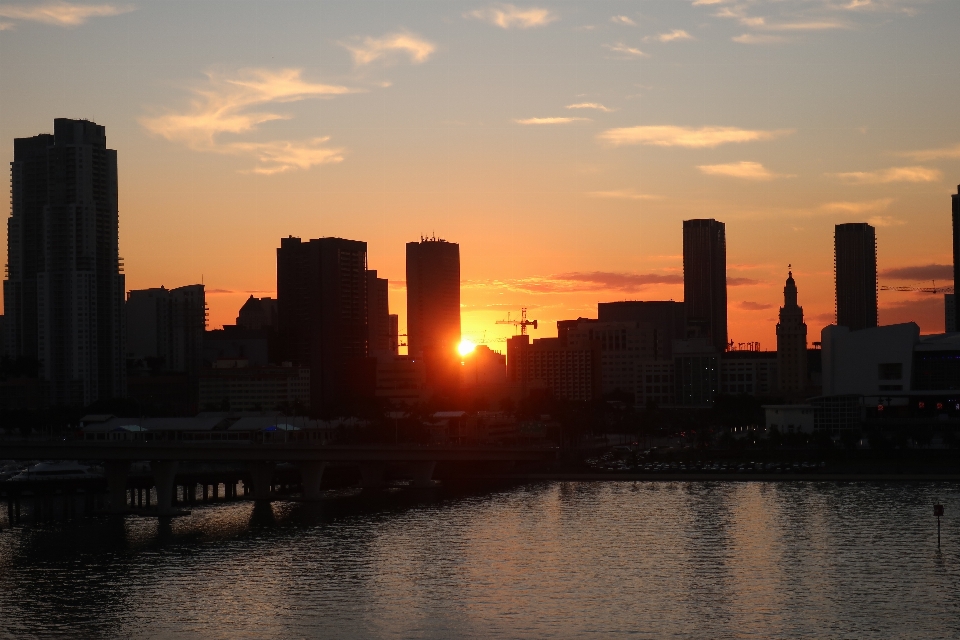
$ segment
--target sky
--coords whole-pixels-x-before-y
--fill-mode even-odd
[[[275,296],[279,238],[337,236],[368,242],[368,266],[390,280],[390,305],[405,326],[404,243],[429,235],[460,243],[463,336],[501,351],[513,327],[495,323],[525,308],[540,324],[533,337],[555,336],[557,319],[594,316],[601,301],[682,299],[682,220],[713,217],[726,223],[730,339],[774,350],[776,319],[788,266],[792,266],[812,343],[834,318],[833,225],[866,221],[876,226],[881,286],[929,286],[951,281],[950,197],[960,183],[960,35],[960,3],[955,0],[668,0],[499,3],[460,1],[166,1],[126,3],[0,2],[0,153],[11,162],[14,138],[51,132],[54,117],[89,118],[106,127],[108,146],[119,151],[120,245],[129,289],[205,283],[212,328],[232,323],[246,296]],[[944,330],[942,295],[880,291],[880,324],[917,321],[925,334]]]

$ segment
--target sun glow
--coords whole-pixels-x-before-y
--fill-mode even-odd
[[[461,356],[467,356],[475,350],[476,344],[469,340],[465,339],[460,342],[458,347],[458,351]]]

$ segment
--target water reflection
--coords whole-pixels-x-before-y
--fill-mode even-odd
[[[224,503],[198,506],[189,516],[169,519],[102,517],[0,532],[0,634],[100,637],[478,637],[665,637],[960,637],[960,489],[952,484],[627,482],[623,483],[546,483],[493,490],[334,492],[320,502]],[[936,551],[936,524],[929,511],[934,498],[944,504],[943,549]]]

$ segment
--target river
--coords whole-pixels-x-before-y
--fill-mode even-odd
[[[275,502],[270,505],[236,502],[199,506],[191,515],[163,523],[147,518],[98,517],[0,531],[0,637],[189,638],[960,638],[960,485],[949,483],[765,482],[707,482],[549,482],[489,490],[388,491],[372,493],[332,492],[320,503]],[[940,551],[932,505],[938,500],[946,507]]]

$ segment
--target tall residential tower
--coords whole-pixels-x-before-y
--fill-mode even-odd
[[[457,350],[461,337],[460,298],[460,261],[459,244],[433,238],[422,238],[420,242],[408,242],[406,248],[407,315],[408,352],[411,356],[424,358],[426,362],[428,383],[434,387],[454,385],[459,379],[459,355]]]
[[[4,284],[6,351],[12,357],[38,361],[46,402],[51,405],[78,406],[126,394],[124,316],[123,312],[125,284],[118,251],[118,204],[117,153],[106,146],[105,128],[87,120],[54,119],[54,133],[14,140],[14,160],[11,165],[12,209],[8,225],[8,276]]]
[[[695,219],[683,221],[684,302],[688,326],[697,329],[700,335],[705,338],[721,353],[727,349],[727,311],[725,223],[711,219]]]
[[[836,325],[855,330],[878,326],[877,259],[875,228],[866,223],[836,224],[835,232]]]

